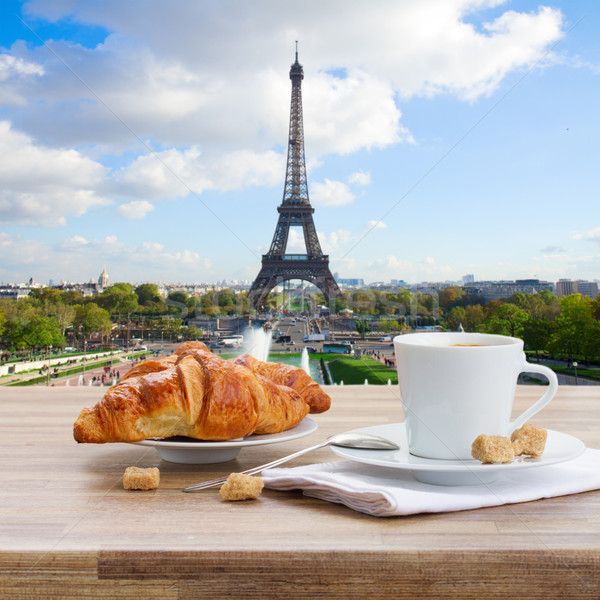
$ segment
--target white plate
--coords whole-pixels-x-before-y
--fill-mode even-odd
[[[387,438],[397,443],[400,447],[399,451],[381,450],[362,450],[330,446],[331,450],[341,457],[357,462],[413,472],[414,477],[419,481],[438,485],[479,485],[489,483],[502,474],[512,473],[523,469],[546,466],[570,460],[582,454],[585,449],[584,443],[572,436],[549,429],[544,455],[537,459],[518,457],[510,464],[483,464],[476,460],[438,460],[419,457],[409,454],[406,432],[404,423],[396,423],[357,429],[353,432],[363,432]]]
[[[318,424],[309,417],[305,417],[297,426],[281,433],[262,435],[253,435],[243,439],[224,441],[204,441],[183,437],[177,437],[166,439],[148,439],[135,444],[153,447],[159,452],[161,459],[169,462],[187,464],[205,464],[225,462],[236,458],[242,448],[254,446],[278,443],[289,441],[309,435],[318,429]]]

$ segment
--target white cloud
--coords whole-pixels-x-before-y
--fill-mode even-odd
[[[22,59],[9,54],[4,53],[0,55],[0,81],[4,81],[15,75],[19,76],[36,75],[43,75],[44,71],[43,67],[39,64]]]
[[[291,227],[289,231],[287,244],[286,249],[286,253],[291,254],[295,253],[298,254],[306,254],[306,246],[302,230],[302,228],[296,227]]]
[[[350,231],[343,229],[339,229],[328,233],[322,232],[318,233],[322,248],[324,253],[340,252],[340,250],[348,244],[353,238],[352,234]]]
[[[63,224],[69,215],[79,216],[91,208],[109,202],[98,191],[106,174],[106,170],[103,166],[74,150],[56,149],[37,144],[28,136],[14,130],[8,122],[0,120],[0,154],[3,158],[0,162],[0,222],[16,222],[20,223],[50,225]]]
[[[322,250],[325,254],[338,250],[345,244],[352,239],[352,235],[350,231],[344,229],[340,229],[330,232],[317,231]],[[286,249],[286,253],[306,253],[306,248],[302,227],[291,227],[289,232],[288,243]]]
[[[291,40],[301,38],[301,61],[305,64],[304,101],[308,156],[353,152],[362,148],[381,147],[411,138],[401,123],[396,97],[451,94],[468,101],[493,91],[510,72],[529,67],[544,57],[551,44],[562,37],[562,12],[543,6],[532,12],[498,11],[501,0],[437,0],[421,1],[373,0],[366,9],[361,3],[343,0],[297,5],[266,0],[244,3],[228,0],[217,3],[194,2],[169,4],[155,0],[106,0],[102,2],[34,0],[26,5],[26,12],[35,18],[97,24],[113,32],[92,50],[68,42],[50,41],[52,49],[76,70],[79,76],[143,139],[156,139],[162,147],[188,146],[202,142],[204,151],[218,149],[264,151],[286,140]],[[26,111],[15,112],[15,124],[39,138],[61,144],[93,143],[115,148],[140,147],[129,131],[104,108],[46,48],[21,46],[11,49],[15,59],[42,66],[45,76],[21,80],[14,91],[30,100]],[[470,22],[471,16],[495,7],[494,18],[479,27]]]
[[[454,269],[445,264],[438,264],[433,257],[426,257],[420,260],[404,259],[392,254],[387,254],[374,259],[366,258],[344,258],[334,260],[333,269],[348,277],[357,277],[364,278],[366,282],[381,281],[388,281],[392,279],[404,279],[408,281],[427,281],[457,279],[458,275]]]
[[[351,184],[359,185],[364,186],[371,184],[371,177],[370,173],[361,171],[357,171],[349,176],[348,181]]]
[[[577,232],[573,235],[573,239],[578,240],[582,240],[595,242],[600,244],[600,227],[598,227],[582,232]]]
[[[372,220],[368,221],[367,226],[369,230],[374,229],[383,229],[387,228],[387,227],[386,223],[380,220]]]
[[[545,255],[551,255],[564,254],[566,251],[564,247],[557,245],[548,245],[542,248],[541,248],[540,252]]]
[[[154,206],[150,202],[143,200],[138,200],[122,204],[117,209],[119,213],[126,218],[131,219],[142,219],[150,212],[154,210]]]
[[[23,59],[3,52],[0,56],[0,88],[0,105],[21,105],[26,103],[26,99],[19,88],[25,78],[33,76],[43,76],[44,70],[41,65],[31,61]]]
[[[152,154],[145,154],[135,159],[132,163],[115,174],[115,188],[121,192],[130,195],[156,199],[182,197],[191,193],[200,194],[207,190],[225,191],[239,189],[249,186],[272,186],[281,182],[284,171],[284,159],[282,154],[271,151],[260,152],[240,151],[229,152],[217,157],[204,157],[197,145],[184,150],[172,149]]]
[[[87,239],[79,235],[75,235],[53,244],[20,237],[0,232],[0,245],[3,249],[2,258],[0,262],[0,280],[22,280],[32,275],[37,281],[58,280],[66,275],[74,281],[86,281],[96,276],[103,265],[107,265],[112,281],[127,280],[134,282],[141,280],[172,281],[176,277],[198,280],[211,275],[211,262],[194,250],[182,248],[169,248],[160,243],[149,241],[138,244],[133,244],[121,241],[117,236],[111,234],[100,240]]]
[[[345,206],[354,202],[355,198],[352,192],[345,183],[339,181],[331,180],[326,178],[323,182],[319,182],[312,184],[310,192],[311,202],[316,205],[331,207]]]
[[[62,242],[61,247],[65,249],[69,249],[78,248],[86,246],[90,243],[86,238],[80,235],[74,235],[68,238],[67,238]]]

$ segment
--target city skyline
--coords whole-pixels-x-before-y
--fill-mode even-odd
[[[593,108],[599,101],[600,46],[594,35],[600,12],[592,3],[474,1],[419,3],[374,3],[369,10],[372,26],[366,34],[359,5],[350,5],[341,18],[335,2],[319,12],[256,3],[254,12],[235,13],[230,2],[210,7],[177,7],[166,15],[159,3],[147,5],[144,23],[134,18],[141,4],[106,2],[101,10],[78,2],[63,4],[38,0],[29,3],[5,2],[0,45],[0,142],[8,159],[0,172],[0,281],[88,280],[91,264],[108,264],[113,281],[191,281],[252,280],[270,240],[283,186],[289,87],[287,75],[297,37],[305,70],[305,127],[311,201],[321,242],[339,276],[376,280],[455,281],[474,271],[482,279],[597,279],[600,271],[600,216],[594,142],[600,130]],[[292,236],[287,250],[299,251],[301,241]],[[335,35],[322,35],[340,18]],[[215,26],[226,16],[231,27]],[[173,27],[156,27],[167,18]],[[266,41],[265,27],[276,33]],[[422,40],[412,30],[428,33]]]
[[[561,278],[555,281],[533,278],[485,279],[479,278],[472,274],[467,274],[458,279],[407,281],[403,279],[392,278],[377,280],[352,277],[343,277],[336,271],[332,276],[343,290],[366,288],[376,288],[382,286],[389,288],[411,288],[428,287],[440,289],[445,286],[458,286],[467,288],[472,285],[535,282],[542,284],[550,284],[562,296],[578,292],[577,283],[600,285],[600,279],[587,280],[581,279]],[[121,282],[137,285],[148,283],[153,283],[166,288],[189,287],[208,288],[212,286],[221,288],[232,287],[243,289],[249,289],[252,283],[252,279],[232,279],[224,278],[213,281],[191,280],[169,281],[140,279],[136,280],[121,281],[112,279],[107,269],[104,265],[98,277],[90,275],[87,279],[75,280],[61,278],[42,281],[30,277],[25,280],[0,281],[0,288],[4,289],[9,287],[26,289],[39,287],[90,286],[96,286],[100,289],[104,289],[113,284]],[[303,283],[305,287],[317,287],[308,282],[298,282],[298,286]],[[275,289],[281,289],[283,284],[278,284]]]

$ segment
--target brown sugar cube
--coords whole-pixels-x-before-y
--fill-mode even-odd
[[[151,490],[159,488],[160,476],[160,472],[157,467],[147,468],[142,468],[134,466],[126,467],[123,477],[123,488],[127,490]]]
[[[515,455],[510,439],[502,436],[490,436],[481,434],[473,441],[471,451],[473,458],[479,460],[483,463],[488,464],[509,463],[513,460]]]
[[[536,458],[541,456],[544,451],[547,438],[547,430],[535,426],[530,424],[526,424],[514,431],[511,436],[512,443],[515,455],[527,455]]]
[[[255,499],[259,497],[264,486],[262,478],[238,473],[231,473],[220,489],[219,492],[224,501],[235,501]]]

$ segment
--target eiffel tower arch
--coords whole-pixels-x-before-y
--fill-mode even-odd
[[[330,271],[328,255],[323,254],[313,220],[314,209],[310,203],[307,182],[305,158],[301,84],[304,76],[302,66],[298,61],[297,46],[295,59],[289,74],[292,84],[288,146],[286,173],[282,202],[278,209],[279,216],[272,242],[268,252],[262,258],[262,267],[251,287],[248,298],[256,310],[262,307],[272,289],[283,282],[295,279],[307,281],[316,286],[325,296],[329,303],[342,294]],[[290,227],[301,227],[306,248],[306,254],[290,254],[286,253],[290,231]]]

